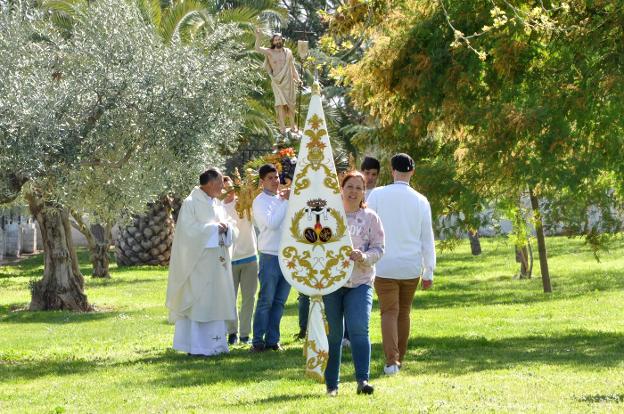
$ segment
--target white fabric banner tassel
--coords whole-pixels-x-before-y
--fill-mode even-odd
[[[312,296],[310,299],[310,305],[307,332],[305,344],[303,352],[306,359],[306,368],[305,375],[322,383],[325,383],[324,374],[328,361],[329,356],[328,354],[329,350],[327,337],[328,329],[324,312],[324,305],[322,296]]]

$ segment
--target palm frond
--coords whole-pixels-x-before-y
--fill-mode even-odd
[[[216,14],[218,20],[223,23],[252,24],[254,20],[258,15],[260,11],[253,9],[245,7],[238,7],[240,8],[222,10]]]
[[[88,6],[88,2],[84,0],[45,0],[42,4],[43,8],[51,12],[59,12],[67,14],[69,16],[78,17],[80,13],[80,10],[87,6]]]
[[[275,9],[264,9],[260,12],[258,17],[260,21],[266,21],[273,25],[277,25],[278,22],[280,26],[285,26],[288,21],[288,10],[281,8]]]
[[[50,13],[50,18],[56,27],[67,33],[72,30],[74,22],[82,18],[84,8],[88,7],[88,2],[84,0],[47,0],[42,3],[42,8]]]
[[[205,9],[201,2],[194,0],[187,0],[183,2],[177,2],[170,8],[166,9],[165,15],[161,18],[160,33],[165,43],[171,43],[175,37],[183,37],[187,34],[181,33],[181,29],[197,30],[198,26],[206,23],[206,14],[201,12]]]
[[[137,0],[137,5],[145,21],[149,24],[156,28],[160,27],[161,24],[162,14],[161,4],[160,0]]]
[[[263,136],[267,138],[272,138],[277,128],[275,124],[275,115],[272,107],[268,106],[266,101],[262,99],[257,99],[251,98],[247,100],[248,110],[244,118],[244,127],[247,131],[244,132],[258,136]],[[273,105],[271,101],[269,105]]]
[[[49,16],[54,25],[62,31],[68,33],[72,30],[74,23],[74,19],[67,14],[63,12],[54,12]]]

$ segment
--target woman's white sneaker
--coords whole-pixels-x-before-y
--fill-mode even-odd
[[[390,376],[399,373],[399,366],[395,364],[392,365],[387,366],[389,365],[384,366],[384,372],[385,374]]]

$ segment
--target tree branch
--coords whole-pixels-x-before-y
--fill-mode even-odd
[[[18,198],[21,192],[22,187],[29,181],[29,178],[20,175],[16,173],[11,172],[8,172],[0,174],[0,204],[4,204],[9,203],[13,201]]]
[[[141,143],[137,143],[136,145],[130,148],[122,158],[116,161],[101,160],[97,158],[89,161],[84,161],[79,164],[82,166],[90,166],[97,167],[104,166],[107,168],[111,168],[118,169],[123,167],[130,159],[134,153],[139,147]]]
[[[95,239],[89,228],[82,218],[80,214],[73,209],[69,209],[73,221],[70,220],[70,224],[84,235],[89,245],[90,250],[95,249],[96,244]]]

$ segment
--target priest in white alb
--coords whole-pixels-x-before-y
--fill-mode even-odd
[[[169,270],[166,305],[169,310],[169,321],[175,324],[173,349],[193,355],[208,356],[228,352],[226,323],[236,319],[235,300],[229,249],[235,236],[236,228],[228,216],[222,203],[218,198],[221,194],[223,187],[223,175],[215,168],[210,168],[200,175],[200,183],[183,202],[176,225]]]

